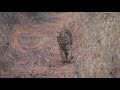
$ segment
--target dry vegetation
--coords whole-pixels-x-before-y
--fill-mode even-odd
[[[0,12],[0,77],[5,78],[9,77],[10,78],[14,77],[17,78],[25,78],[23,77],[30,78],[119,78],[120,76],[120,43],[119,45],[120,39],[120,12],[60,12],[62,13],[49,12]],[[70,64],[66,64],[62,63],[61,57],[58,46],[56,38],[58,30],[59,32],[63,26],[69,28],[73,35],[73,42],[72,51],[74,58]]]

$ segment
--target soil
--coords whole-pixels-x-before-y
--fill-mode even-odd
[[[70,21],[66,20],[71,16],[71,13],[62,13],[58,14],[54,13],[49,14],[49,18],[52,18],[52,14],[55,18],[58,18],[54,21],[48,22],[44,22],[41,24],[36,24],[32,22],[24,21],[23,20],[21,24],[17,24],[13,26],[14,31],[12,35],[10,36],[12,40],[9,40],[12,42],[9,42],[10,44],[8,48],[6,46],[6,49],[10,49],[6,51],[7,53],[3,58],[5,58],[2,60],[1,58],[1,64],[5,64],[6,65],[1,65],[0,76],[1,77],[9,77],[14,78],[12,77],[31,78],[35,78],[33,77],[42,78],[46,78],[44,77],[50,78],[54,77],[58,78],[67,77],[73,77],[76,70],[74,58],[73,61],[73,62],[67,64],[63,63],[61,57],[58,44],[57,41],[57,31],[60,31],[65,23],[67,25],[72,22],[72,20]],[[6,58],[10,59],[8,60],[3,60]],[[70,24],[69,27],[67,28],[70,28]],[[8,62],[8,66],[7,64]]]
[[[120,50],[119,37],[120,37],[119,33],[120,14],[117,12],[80,12],[62,12],[58,13],[54,12],[26,12],[22,13],[18,12],[1,12],[0,15],[0,78],[107,78],[120,78]],[[57,31],[61,31],[63,27],[69,29],[72,33],[73,39],[72,50],[72,54],[74,57],[70,63],[63,63],[60,52],[58,43],[57,42]]]

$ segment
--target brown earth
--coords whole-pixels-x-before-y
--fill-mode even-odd
[[[67,77],[74,73],[75,72],[75,68],[74,64],[69,64],[65,65],[62,63],[61,56],[60,54],[58,45],[56,41],[57,32],[55,31],[59,31],[63,26],[63,24],[67,24],[72,23],[72,19],[69,23],[67,19],[71,16],[71,13],[64,13],[60,14],[54,14],[53,13],[54,17],[59,18],[53,22],[46,22],[41,25],[37,24],[38,25],[35,25],[31,22],[25,22],[25,21],[20,24],[14,25],[13,29],[15,30],[11,37],[10,47],[11,51],[9,49],[7,55],[9,55],[9,59],[11,59],[13,60],[3,63],[6,64],[9,62],[13,62],[12,65],[9,70],[5,71],[7,70],[1,70],[1,77]],[[7,69],[10,64],[5,66],[7,67],[6,68]],[[3,67],[4,69],[6,67]],[[5,57],[6,59],[6,56]]]
[[[5,22],[6,19],[0,19],[4,21],[2,22],[1,20],[0,29],[0,77],[3,78],[84,78],[88,77],[92,78],[101,77],[105,77],[109,78],[112,77],[120,77],[120,72],[119,74],[120,68],[120,61],[119,57],[120,53],[119,36],[120,31],[119,30],[120,17],[119,13],[112,13],[108,12],[108,13],[93,12],[89,13],[83,12],[73,12],[63,12],[59,13],[51,12],[44,12],[37,16],[37,15],[38,14],[30,12],[32,13],[9,13],[10,15],[9,17],[13,15],[13,16],[17,18],[18,19],[11,19],[15,21],[14,22],[9,19]],[[70,30],[72,32],[73,38],[72,52],[74,57],[71,63],[62,63],[62,61],[56,36],[57,36],[57,31],[60,31],[64,26]],[[1,18],[4,13],[0,13]]]

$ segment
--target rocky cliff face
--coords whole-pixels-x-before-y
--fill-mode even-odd
[[[3,78],[11,77],[20,78],[26,77],[35,78],[37,77],[42,78],[116,78],[120,78],[120,47],[119,43],[120,39],[120,29],[119,31],[120,23],[120,13],[116,12],[62,12],[58,13],[54,12],[1,12],[0,15],[0,77]],[[72,53],[74,57],[71,63],[68,64],[62,63],[62,61],[56,36],[57,36],[57,31],[60,31],[64,26],[72,32],[73,36],[73,40]]]

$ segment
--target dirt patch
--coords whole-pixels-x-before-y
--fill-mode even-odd
[[[1,78],[2,76],[4,77],[8,76],[13,77],[66,77],[70,75],[72,73],[74,73],[75,68],[74,66],[74,70],[72,69],[74,65],[72,66],[71,64],[70,66],[66,64],[65,66],[63,62],[62,61],[61,56],[59,51],[59,47],[57,41],[56,42],[57,31],[61,30],[65,23],[66,25],[71,21],[63,20],[65,19],[68,19],[71,15],[71,13],[59,13],[61,14],[53,13],[48,13],[44,14],[40,13],[43,15],[43,20],[45,20],[45,22],[37,24],[33,22],[28,22],[27,19],[23,22],[24,21],[19,21],[23,23],[19,24],[17,24],[12,27],[15,30],[11,37],[12,41],[11,39],[10,45],[11,51],[8,51],[13,60],[12,61],[14,64],[9,71],[2,73],[2,70],[1,73]],[[30,13],[29,16],[30,17],[26,16],[30,19],[32,17]],[[56,18],[55,22],[53,19],[53,18],[55,19]],[[5,62],[4,64],[6,65],[7,63]],[[63,19],[63,15],[64,17],[64,19]],[[1,67],[3,67],[2,64]],[[24,23],[27,22],[26,24]]]
[[[115,77],[120,77],[119,70],[120,53],[119,34],[119,30],[120,14],[116,12],[113,13],[109,12],[87,12],[89,13],[83,12],[62,12],[58,13],[54,12],[33,12],[29,13],[25,12],[23,13],[19,12],[15,13],[11,12],[5,13],[0,13],[0,77],[3,78],[11,77],[18,78],[78,78],[82,77],[85,78],[108,77],[106,78]],[[72,32],[73,38],[72,53],[74,57],[71,63],[67,64],[62,62],[62,59],[60,54],[59,47],[57,41],[57,31],[61,31],[63,27],[67,28]]]

